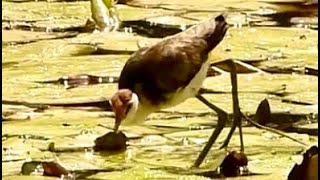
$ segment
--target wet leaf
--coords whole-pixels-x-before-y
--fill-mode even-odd
[[[253,66],[242,62],[237,60],[233,60],[236,66],[237,73],[263,73],[263,71],[258,68],[257,68]],[[215,66],[225,71],[231,72],[230,71],[228,64],[228,59],[226,60],[220,61],[212,63],[210,64],[213,66]]]
[[[58,33],[54,33],[34,32],[30,31],[12,30],[2,30],[2,34],[3,34],[5,38],[2,40],[2,44],[4,45],[8,44],[12,45],[19,44],[25,44],[38,41],[52,39],[60,39],[74,37],[79,33],[74,32]]]

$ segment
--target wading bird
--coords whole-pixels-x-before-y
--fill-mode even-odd
[[[225,35],[228,27],[224,17],[221,15],[193,26],[182,32],[164,39],[160,42],[152,46],[142,48],[135,52],[128,60],[122,70],[118,84],[118,91],[112,96],[111,101],[112,108],[115,115],[115,122],[114,131],[117,132],[120,125],[126,125],[143,123],[148,115],[159,110],[177,105],[192,97],[195,97],[218,113],[218,124],[209,141],[212,145],[225,125],[227,117],[226,113],[203,98],[198,92],[202,84],[206,77],[209,66],[208,55],[221,41]],[[199,166],[206,154],[202,152],[194,166]],[[207,151],[211,148],[207,146],[203,149]],[[237,79],[231,78],[233,82]],[[234,123],[235,127],[238,124]]]

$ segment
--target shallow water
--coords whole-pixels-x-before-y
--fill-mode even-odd
[[[128,150],[118,154],[109,154],[93,153],[90,149],[95,138],[109,132],[113,124],[112,113],[96,109],[74,108],[50,108],[40,112],[30,107],[2,104],[2,116],[10,114],[8,120],[2,122],[2,162],[3,168],[2,175],[4,179],[35,179],[39,176],[19,176],[22,164],[29,160],[57,160],[70,170],[79,170],[115,168],[113,171],[96,173],[85,178],[100,179],[207,179],[188,169],[197,157],[216,124],[217,116],[195,99],[189,99],[185,103],[158,113],[151,115],[144,126],[123,127],[124,132],[130,137]],[[221,43],[210,55],[210,61],[215,62],[230,58],[240,59],[244,62],[257,61],[254,66],[267,72],[276,69],[296,71],[294,73],[255,73],[238,75],[240,108],[243,112],[253,115],[262,99],[268,98],[273,113],[297,115],[303,121],[317,122],[318,100],[318,76],[307,75],[299,70],[309,67],[318,68],[318,55],[317,8],[301,8],[291,5],[281,5],[255,1],[204,1],[200,3],[176,0],[170,1],[132,1],[130,5],[118,5],[120,19],[124,21],[145,20],[154,24],[163,24],[167,27],[182,27],[224,12],[230,25],[227,35]],[[101,84],[67,89],[61,85],[35,83],[39,81],[57,79],[66,75],[86,74],[104,76],[119,75],[122,67],[128,58],[129,54],[115,54],[93,55],[98,48],[116,51],[134,51],[138,49],[137,43],[148,45],[157,42],[161,38],[149,38],[144,34],[137,35],[124,32],[102,33],[80,33],[70,38],[50,39],[64,33],[52,32],[72,26],[84,25],[90,14],[89,1],[73,2],[21,2],[3,1],[3,20],[2,74],[2,98],[6,100],[24,101],[41,103],[56,102],[75,102],[111,96],[116,89],[116,84]],[[295,162],[299,162],[299,153],[306,147],[273,133],[251,127],[244,127],[245,151],[249,159],[249,169],[254,172],[263,173],[259,178],[266,179],[285,179]],[[204,82],[204,87],[227,93],[205,95],[212,103],[232,114],[231,84],[228,73],[209,78]],[[200,170],[213,169],[220,164],[225,154],[225,150],[218,150],[229,130],[227,127],[220,136]],[[309,145],[318,143],[318,137],[301,133],[286,133]],[[54,143],[57,148],[83,147],[80,152],[64,152],[54,153],[47,150],[50,143]],[[284,84],[289,95],[281,97],[266,93],[281,88]],[[278,14],[284,13],[282,21],[292,22],[285,26],[273,16],[260,16],[264,13]],[[239,149],[238,131],[229,144],[230,149]],[[272,122],[281,125],[292,121],[277,116]],[[312,105],[302,105],[282,102],[283,98],[308,103]],[[34,29],[46,28],[47,32],[28,31],[29,24]],[[31,39],[36,42],[18,44]],[[245,179],[254,179],[258,177],[252,176]],[[180,14],[173,18],[171,14]],[[26,27],[20,24],[27,23]]]

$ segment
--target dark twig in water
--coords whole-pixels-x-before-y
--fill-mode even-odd
[[[260,93],[264,94],[268,94],[282,97],[285,96],[296,93],[297,92],[286,92],[284,87],[281,87],[274,90],[266,91],[238,91],[238,93],[255,93],[260,94]],[[225,91],[216,91],[211,89],[205,88],[201,88],[199,91],[200,94],[229,94],[233,92]]]
[[[279,130],[271,128],[271,127],[264,126],[257,123],[252,120],[246,116],[241,112],[241,116],[247,121],[249,122],[256,127],[260,129],[263,129],[274,133],[287,138],[292,140],[302,145],[306,146],[308,145],[304,143],[287,135]]]
[[[293,104],[304,105],[315,105],[312,103],[299,101],[287,99],[282,99],[281,102],[289,103]]]
[[[313,67],[305,67],[305,74],[311,75],[318,76],[318,69]]]

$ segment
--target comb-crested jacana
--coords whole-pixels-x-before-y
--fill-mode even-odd
[[[148,115],[159,110],[177,105],[192,97],[196,97],[202,102],[217,112],[219,118],[218,124],[209,141],[213,144],[225,124],[227,114],[222,110],[210,103],[198,93],[206,77],[209,64],[208,55],[221,41],[225,35],[228,26],[223,16],[220,15],[216,17],[193,26],[184,31],[164,39],[160,42],[149,47],[142,48],[135,52],[128,60],[122,70],[118,84],[118,90],[111,99],[112,108],[115,115],[115,124],[114,129],[117,133],[120,125],[126,125],[143,123]],[[196,167],[200,164],[202,160],[195,162]],[[202,152],[200,156],[205,155]],[[204,150],[209,148],[206,146]]]

